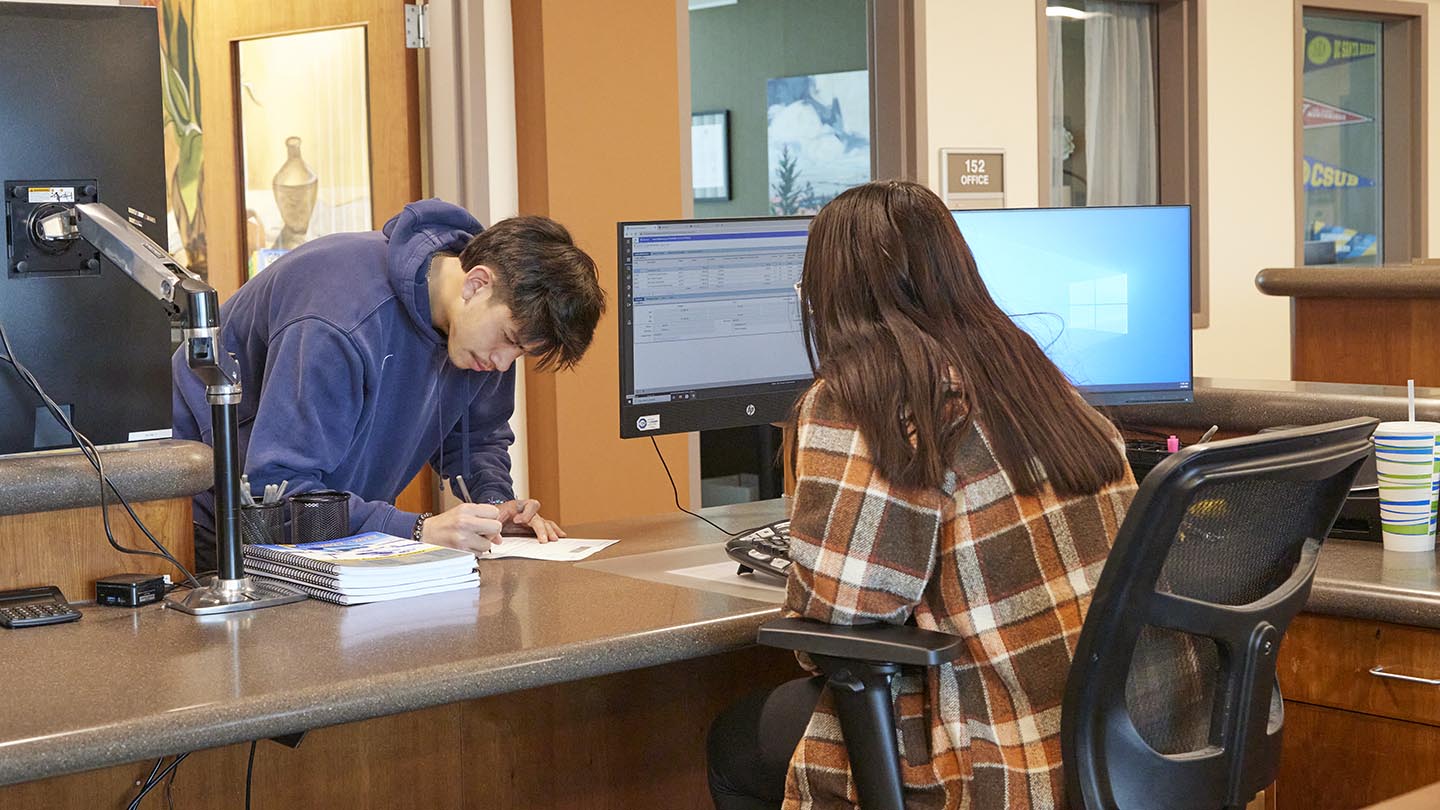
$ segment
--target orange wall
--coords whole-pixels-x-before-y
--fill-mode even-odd
[[[570,523],[674,510],[670,485],[649,441],[618,439],[617,221],[683,217],[681,104],[688,94],[679,74],[677,0],[627,0],[613,3],[588,0],[512,0],[515,52],[520,209],[524,213],[546,214],[563,223],[598,264],[609,305],[588,355],[575,371],[558,374],[531,373],[527,380],[531,490],[546,506],[546,515]],[[659,439],[679,486],[681,502],[688,504],[688,443],[684,435]]]

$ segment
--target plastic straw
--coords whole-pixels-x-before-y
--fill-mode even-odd
[[[1409,421],[1414,422],[1416,417],[1415,412],[1415,387],[1413,378],[1407,381],[1408,401],[1408,415]]]

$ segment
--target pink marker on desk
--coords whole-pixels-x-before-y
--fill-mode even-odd
[[[1176,453],[1180,448],[1180,443],[1178,437],[1175,435],[1170,435],[1166,441],[1166,451],[1169,453]]]

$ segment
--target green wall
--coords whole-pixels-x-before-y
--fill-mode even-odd
[[[866,0],[739,0],[738,4],[690,12],[692,108],[695,112],[730,111],[731,200],[695,201],[695,217],[749,216],[769,214],[766,127],[766,79],[867,68]]]

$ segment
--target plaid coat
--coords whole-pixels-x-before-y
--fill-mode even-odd
[[[995,458],[981,425],[973,423],[940,489],[903,489],[890,485],[873,466],[864,438],[819,384],[802,400],[799,421],[790,549],[794,563],[788,583],[786,612],[831,623],[904,622],[913,614],[917,626],[964,637],[963,653],[955,662],[926,670],[906,668],[893,686],[907,808],[1011,810],[1066,807],[1059,736],[1061,709],[1066,677],[1091,594],[1136,486],[1130,473],[1095,496],[1061,498],[1048,486],[1035,496],[1018,495]],[[823,694],[789,766],[785,810],[853,807],[857,800],[829,690]]]

